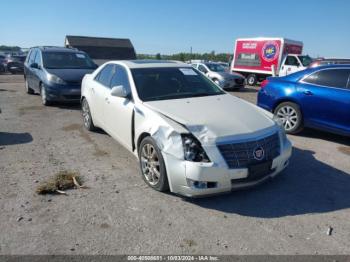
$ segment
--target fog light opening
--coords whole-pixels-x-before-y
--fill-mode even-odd
[[[200,189],[215,188],[217,186],[217,182],[198,181],[189,179],[187,179],[187,184],[192,188]]]

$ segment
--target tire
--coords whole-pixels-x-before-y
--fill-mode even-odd
[[[274,111],[275,116],[279,119],[280,119],[287,134],[296,134],[302,131],[303,129],[303,118],[299,105],[296,104],[292,102],[284,102],[280,104],[279,104]]]
[[[81,105],[82,107],[82,112],[84,127],[89,131],[95,131],[96,129],[95,125],[94,125],[90,110],[87,100],[84,98],[82,101]]]
[[[140,168],[142,177],[148,186],[160,192],[164,192],[169,190],[169,186],[168,182],[166,169],[164,161],[161,152],[156,143],[154,139],[149,136],[142,140],[140,144],[138,153],[139,157]]]
[[[42,104],[45,106],[47,106],[51,105],[51,103],[47,98],[45,86],[42,84],[40,84],[40,92]]]
[[[248,75],[246,80],[248,85],[253,86],[255,86],[257,83],[257,76],[255,74],[251,74],[249,75]]]
[[[30,88],[28,82],[26,78],[25,80],[25,89],[27,94],[34,94],[34,90]]]

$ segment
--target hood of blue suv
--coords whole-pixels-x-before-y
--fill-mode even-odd
[[[94,69],[46,69],[47,72],[51,74],[55,75],[62,79],[63,81],[68,82],[80,82],[86,73],[87,74],[88,74],[94,71]]]

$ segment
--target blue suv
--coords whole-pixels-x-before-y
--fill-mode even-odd
[[[79,102],[81,93],[81,82],[84,75],[90,73],[98,67],[85,52],[74,49],[59,47],[35,47],[31,48],[25,61],[24,66],[24,75],[26,92],[29,94],[40,93],[43,105],[48,105],[52,102]]]
[[[350,64],[348,65],[333,65],[311,68],[283,77],[271,77],[261,83],[261,89],[258,94],[258,106],[259,106],[275,114],[276,117],[284,127],[287,133],[294,134],[298,133],[305,127],[309,127],[343,135],[350,136]]]

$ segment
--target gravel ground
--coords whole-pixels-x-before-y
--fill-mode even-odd
[[[146,186],[140,175],[137,161],[132,155],[104,132],[90,133],[82,129],[82,122],[79,106],[57,105],[46,107],[40,105],[40,96],[24,94],[23,76],[1,75],[0,80],[0,158],[0,254],[205,254],[350,254],[350,139],[307,129],[299,136],[290,136],[294,146],[293,156],[289,167],[281,176],[257,188],[204,199],[184,199],[176,195],[157,192]],[[40,182],[54,175],[61,170],[79,172],[89,189],[69,190],[67,195],[37,195],[35,191]],[[256,99],[256,88],[248,88],[233,94],[254,103]]]

